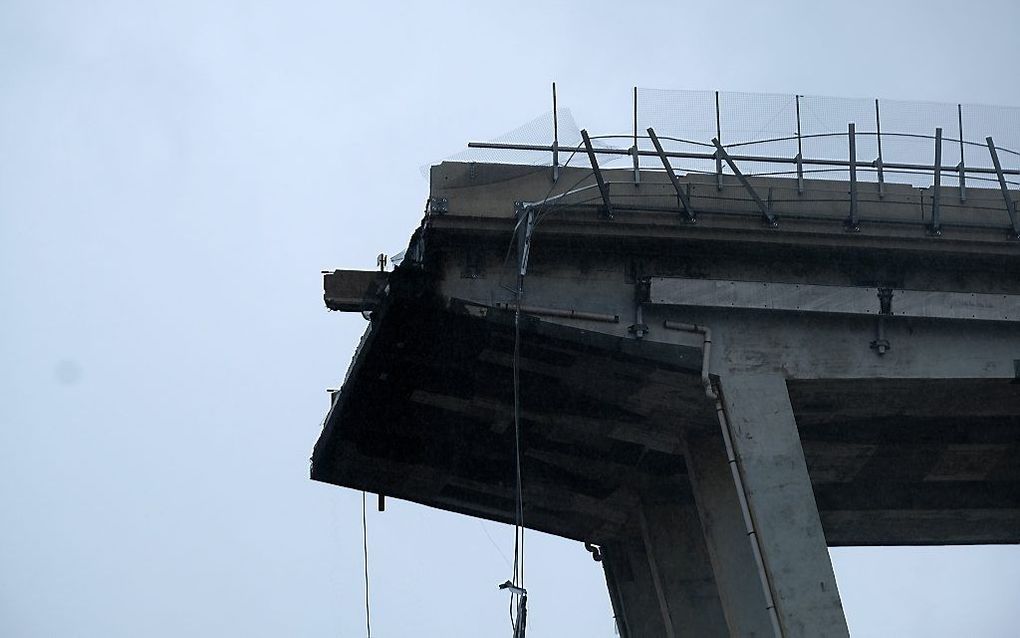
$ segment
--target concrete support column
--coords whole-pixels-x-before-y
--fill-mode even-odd
[[[738,637],[771,638],[775,633],[769,610],[770,599],[760,576],[732,473],[730,468],[721,432],[718,428],[709,432],[687,433],[685,458],[700,517],[700,521],[730,635]]]
[[[603,566],[621,638],[668,638],[666,625],[643,544],[638,540],[603,545]]]
[[[781,627],[785,638],[846,638],[849,634],[815,501],[785,380],[781,375],[739,375],[721,376],[720,389],[732,443]],[[754,604],[761,604],[755,596]]]
[[[661,636],[668,638],[708,638],[729,636],[698,518],[697,510],[692,503],[665,503],[643,506],[637,513],[641,530],[641,541],[607,548],[605,569],[611,592],[615,592],[614,606],[618,618],[623,618],[626,626],[626,638],[651,638]]]

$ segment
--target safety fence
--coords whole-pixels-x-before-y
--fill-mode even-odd
[[[448,160],[545,165],[551,166],[554,177],[563,166],[618,166],[625,161],[631,166],[635,183],[646,170],[716,175],[721,184],[724,174],[740,178],[769,176],[795,179],[802,193],[807,179],[846,180],[852,197],[858,182],[876,183],[880,198],[887,183],[904,183],[923,188],[934,186],[936,200],[947,186],[956,189],[960,203],[966,202],[968,188],[1000,188],[1014,233],[1020,235],[1020,222],[1010,190],[1020,183],[1020,108],[755,93],[633,88],[632,130],[625,134],[592,135],[578,128],[569,110],[558,109],[553,85],[553,110],[521,127],[490,141],[469,143],[469,149]]]

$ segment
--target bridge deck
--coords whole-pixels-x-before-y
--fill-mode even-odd
[[[928,233],[931,190],[887,184],[884,198],[860,184],[859,232],[847,232],[847,184],[815,181],[813,199],[799,199],[793,180],[751,179],[779,218],[778,228],[769,228],[744,187],[727,179],[718,191],[713,178],[681,177],[698,215],[696,224],[685,221],[665,174],[645,173],[640,186],[625,183],[631,171],[607,171],[615,216],[605,220],[591,190],[546,208],[532,244],[526,303],[538,308],[589,313],[594,319],[525,311],[521,345],[522,419],[525,517],[529,527],[576,539],[607,542],[636,535],[634,509],[655,501],[688,502],[692,497],[682,449],[687,432],[719,431],[711,403],[700,386],[701,343],[662,332],[662,319],[678,316],[719,327],[712,372],[737,365],[765,367],[785,375],[814,493],[828,545],[1020,543],[1020,387],[1013,380],[1014,359],[1020,359],[1020,334],[1016,320],[979,322],[901,316],[889,321],[892,349],[884,358],[868,348],[875,317],[814,316],[807,313],[662,306],[640,298],[641,283],[651,277],[683,277],[1020,295],[1020,242],[1013,240],[1001,192],[968,189],[966,205],[944,188],[941,237]],[[536,201],[592,180],[585,172],[566,168],[555,186],[546,167],[444,164],[432,170],[432,211],[413,240],[408,259],[389,278],[341,271],[326,274],[327,306],[345,310],[373,309],[372,321],[314,452],[312,478],[494,520],[512,521],[512,312],[513,267],[505,259],[515,225],[514,201]],[[643,307],[650,333],[639,340],[627,329]]]

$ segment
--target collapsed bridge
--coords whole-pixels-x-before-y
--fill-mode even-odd
[[[600,161],[621,151],[596,145],[586,132],[572,151],[586,167],[446,162],[432,168],[429,208],[402,261],[392,272],[333,271],[324,274],[326,306],[334,310],[364,312],[371,320],[313,453],[313,479],[511,524],[516,512],[514,371],[519,375],[520,501],[527,527],[598,545],[620,633],[631,638],[666,636],[847,636],[847,629],[827,546],[1020,543],[1020,250],[1012,175],[990,142],[992,188],[976,188],[961,160],[957,184],[942,184],[941,132],[928,186],[857,178],[853,126],[847,129],[846,179],[821,180],[803,176],[804,155],[792,157],[795,176],[752,176],[742,166],[769,158],[744,155],[714,139],[712,152],[677,150],[652,129],[628,150],[634,167],[607,170]],[[710,162],[706,172],[682,170],[687,159]]]

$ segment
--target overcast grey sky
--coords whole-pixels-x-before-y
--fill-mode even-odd
[[[400,251],[419,219],[428,188],[418,166],[460,151],[468,140],[495,136],[547,110],[551,80],[580,125],[601,131],[627,130],[630,86],[782,92],[1020,105],[1016,2],[574,2],[147,2],[64,2],[4,0],[0,2],[0,490],[0,636],[358,636],[364,633],[359,493],[309,481],[308,458],[328,402],[324,389],[339,384],[365,322],[358,316],[326,313],[321,300],[321,268],[374,266],[376,253]],[[504,527],[392,500],[385,513],[370,512],[374,636],[508,636],[507,599],[495,586],[510,576],[511,531]],[[1014,547],[834,550],[837,576],[854,636],[1017,636],[1020,630],[1020,548]],[[530,637],[613,636],[611,613],[600,569],[579,544],[536,534],[529,536]]]

